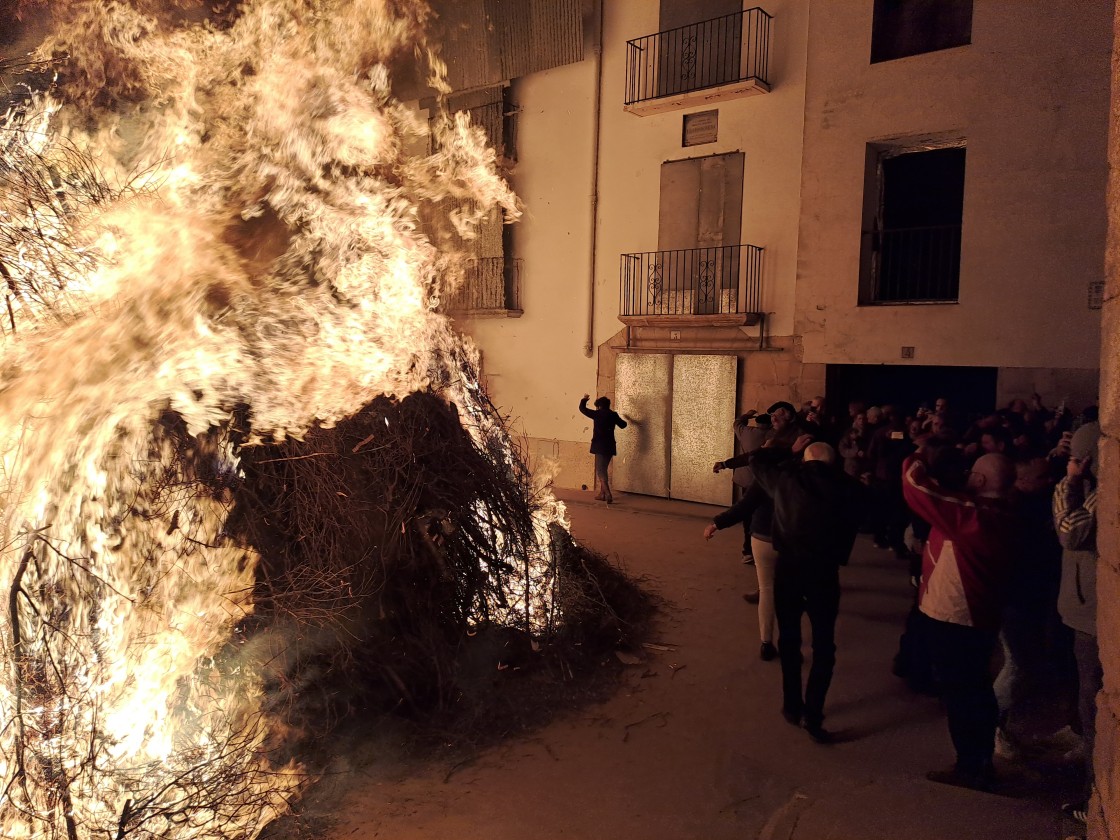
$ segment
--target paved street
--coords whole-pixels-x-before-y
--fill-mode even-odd
[[[464,840],[522,840],[526,838],[685,838],[787,840],[1056,840],[1080,834],[1056,809],[1062,794],[1030,770],[1003,766],[1008,795],[991,795],[934,784],[923,778],[927,770],[951,765],[952,751],[938,701],[911,693],[889,670],[911,594],[904,567],[861,536],[851,565],[844,571],[836,674],[826,708],[826,726],[840,733],[840,743],[821,747],[779,716],[779,663],[759,660],[756,610],[741,598],[755,579],[739,558],[741,530],[728,530],[705,544],[700,532],[716,508],[619,494],[619,503],[609,508],[575,491],[566,494],[575,538],[613,558],[663,601],[652,640],[669,650],[646,649],[643,662],[628,667],[617,693],[604,704],[575,710],[529,736],[499,745],[449,777],[446,767],[353,786],[331,838],[460,838]]]

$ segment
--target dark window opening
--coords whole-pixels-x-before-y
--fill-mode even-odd
[[[928,302],[956,302],[959,290],[965,166],[965,149],[960,147],[904,152],[892,148],[869,145],[865,203],[864,232],[861,254],[860,304]]]
[[[973,0],[875,0],[874,7],[871,58],[871,64],[966,45],[971,42],[972,13]]]

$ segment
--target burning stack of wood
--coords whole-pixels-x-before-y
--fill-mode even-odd
[[[61,0],[16,4],[43,41],[34,56],[1,58],[6,92],[0,111],[0,274],[5,294],[0,347],[0,588],[9,597],[0,630],[0,834],[8,838],[252,838],[284,808],[303,782],[285,734],[328,726],[353,707],[428,709],[460,697],[465,642],[498,628],[522,641],[527,658],[616,645],[635,594],[622,577],[572,543],[561,508],[533,478],[479,380],[476,353],[438,308],[458,277],[453,250],[496,207],[515,219],[519,209],[479,131],[450,113],[422,121],[392,97],[392,68],[417,58],[439,86],[439,63],[423,40],[424,7],[385,0],[247,0],[241,3]]]

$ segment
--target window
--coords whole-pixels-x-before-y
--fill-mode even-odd
[[[925,302],[954,302],[958,300],[965,168],[964,145],[931,149],[874,144],[868,144],[859,301],[860,305]]]
[[[472,239],[462,240],[454,232],[446,231],[452,245],[465,254],[461,283],[447,299],[446,310],[458,314],[514,316],[521,314],[520,291],[521,261],[513,258],[512,228],[505,224],[501,208],[493,208],[488,217],[482,219]],[[498,155],[500,168],[511,166],[516,160],[515,141],[518,109],[512,101],[509,86],[500,86],[453,94],[448,99],[447,106],[450,111],[468,113],[472,125],[480,127]],[[429,152],[437,152],[435,133],[430,135],[432,146]],[[452,210],[457,202],[449,201],[444,203],[445,210]],[[434,108],[434,102],[422,99],[422,107]]]
[[[874,6],[871,57],[871,64],[969,44],[971,40],[972,16],[972,0],[875,0]]]

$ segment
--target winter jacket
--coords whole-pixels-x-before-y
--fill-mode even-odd
[[[1014,521],[1007,507],[998,501],[979,498],[942,488],[926,474],[926,466],[918,455],[913,455],[903,464],[903,495],[913,512],[930,524],[930,532],[922,558],[922,578],[919,590],[919,610],[937,620],[993,632],[999,630],[1014,557],[1015,534]]]
[[[793,564],[806,574],[834,572],[836,567],[847,563],[863,513],[863,486],[835,466],[818,461],[805,462],[785,451],[764,449],[754,454],[750,462],[758,484],[774,499],[773,543],[782,564]]]
[[[1096,570],[1098,559],[1096,544],[1096,516],[1097,492],[1095,488],[1085,493],[1086,481],[1067,476],[1055,487],[1052,506],[1055,527],[1063,548],[1062,561],[1062,577],[1058,601],[1058,610],[1064,624],[1072,629],[1096,636]]]
[[[767,542],[772,541],[773,501],[769,496],[755,481],[745,491],[742,497],[734,505],[712,518],[718,529],[722,530],[743,522],[749,522],[749,529],[752,536]]]
[[[617,454],[616,444],[614,432],[615,428],[626,428],[627,424],[616,412],[608,408],[592,409],[587,408],[587,397],[580,400],[579,408],[580,412],[593,420],[593,433],[590,448],[592,454],[612,456]]]

